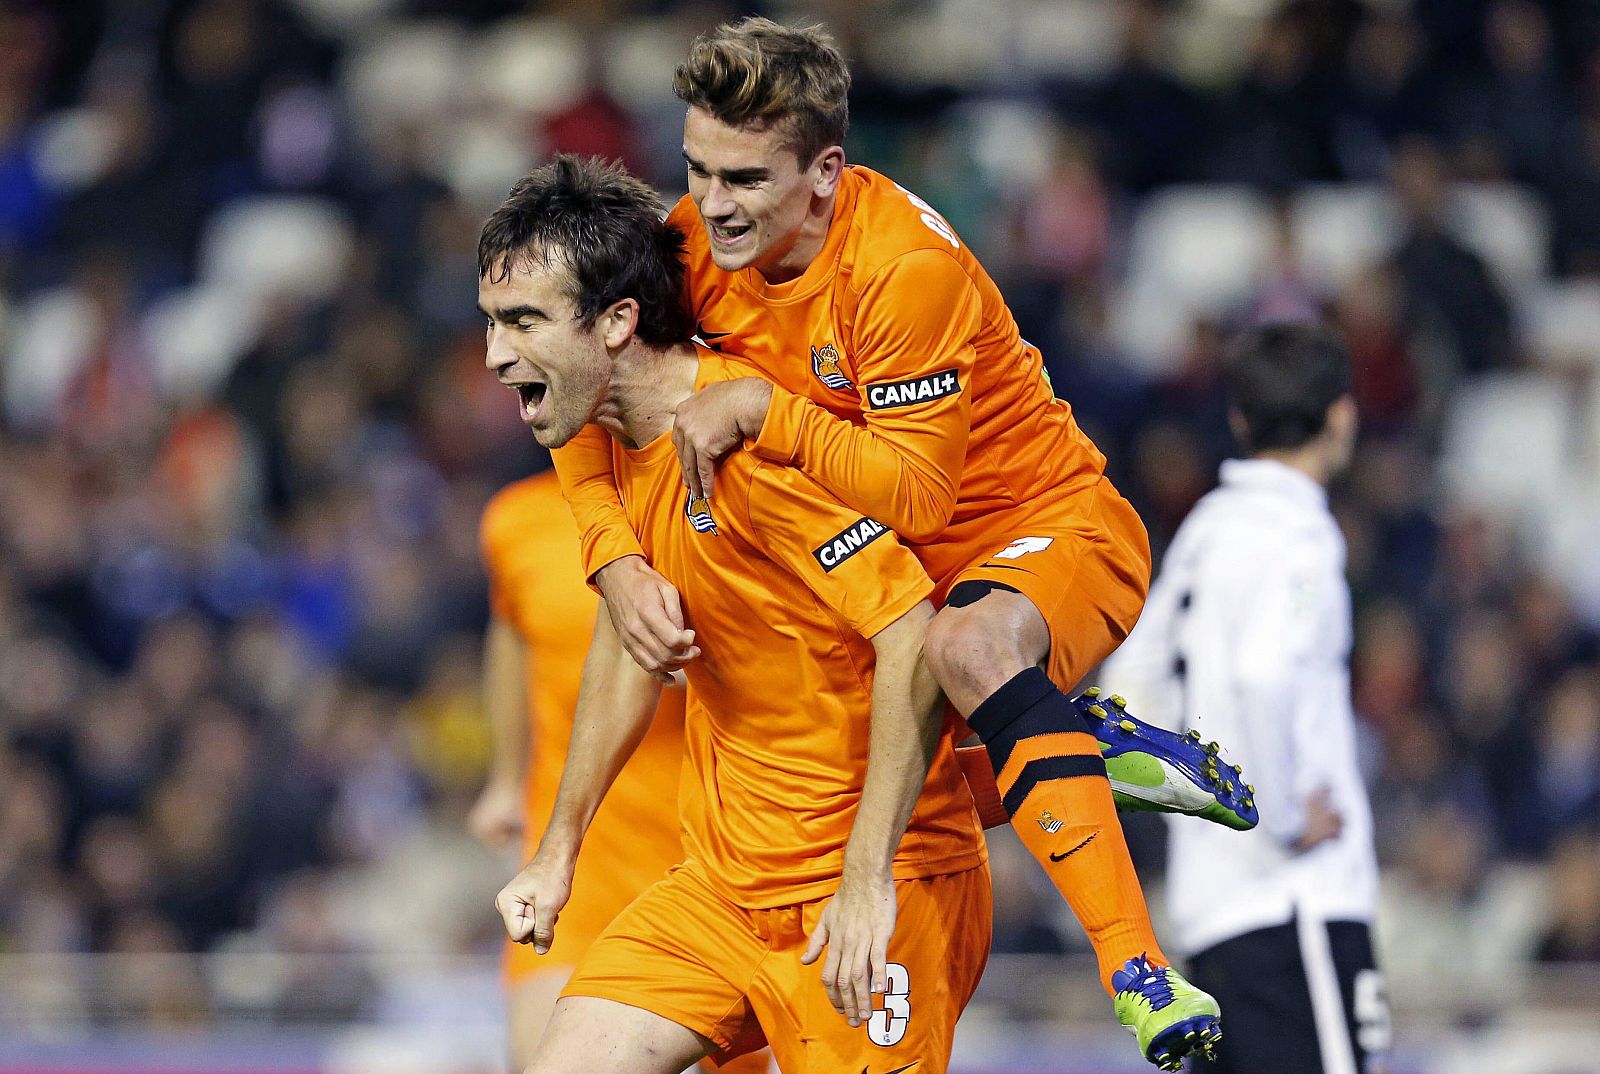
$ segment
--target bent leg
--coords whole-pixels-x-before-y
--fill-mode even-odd
[[[712,1041],[660,1015],[615,1001],[582,996],[569,996],[560,1000],[524,1074],[678,1074],[715,1050]]]
[[[1040,668],[1049,657],[1049,634],[1043,613],[1020,593],[992,588],[968,604],[959,586],[929,627],[924,653],[932,673],[986,747],[1011,825],[1069,904],[1096,951],[1102,983],[1110,993],[1112,975],[1130,959],[1145,956],[1164,965],[1118,817],[1099,745],[1081,714]]]

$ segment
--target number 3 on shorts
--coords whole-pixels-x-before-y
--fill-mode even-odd
[[[888,961],[885,966],[887,988],[883,998],[883,1009],[874,1010],[869,1020],[868,1027],[869,1039],[876,1045],[888,1047],[898,1044],[906,1033],[911,1012],[909,975],[904,965]]]

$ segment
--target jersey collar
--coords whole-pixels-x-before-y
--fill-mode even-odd
[[[1260,491],[1282,496],[1309,506],[1325,508],[1328,502],[1327,491],[1308,475],[1292,467],[1273,459],[1235,459],[1222,462],[1219,479],[1224,487],[1244,490]]]

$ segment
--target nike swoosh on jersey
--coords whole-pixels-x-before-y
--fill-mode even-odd
[[[1092,833],[1081,842],[1072,848],[1064,853],[1060,854],[1051,853],[1049,856],[1052,862],[1059,862],[1070,856],[1080,850],[1095,838],[1096,838],[1099,832]]]
[[[920,1064],[920,1060],[918,1060],[889,1072],[885,1074],[901,1074]],[[861,1074],[869,1074],[871,1067],[864,1067]]]
[[[714,342],[732,334],[728,332],[715,332],[696,326],[695,334],[708,349],[720,352],[722,347]]]

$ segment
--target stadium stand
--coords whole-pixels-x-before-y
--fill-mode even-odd
[[[462,827],[488,751],[475,701],[476,645],[486,611],[473,534],[493,489],[543,464],[504,393],[483,372],[473,250],[479,223],[521,171],[559,149],[616,157],[675,197],[684,183],[669,73],[693,32],[745,7],[660,0],[583,4],[494,0],[165,0],[0,3],[0,1071],[63,1055],[64,1069],[436,1070],[494,1062],[493,893],[508,871],[476,850]],[[1600,302],[1600,19],[1588,5],[1509,0],[918,1],[907,5],[770,3],[760,13],[828,19],[857,64],[850,152],[936,204],[982,257],[1162,547],[1228,451],[1217,370],[1222,339],[1235,327],[1279,316],[1327,316],[1352,346],[1366,431],[1353,474],[1335,492],[1357,606],[1356,698],[1385,874],[1384,955],[1399,1016],[1402,1072],[1596,1070],[1593,1012],[1600,1009]],[[1021,958],[985,985],[960,1070],[1131,1070],[1063,1028],[1086,1000],[1027,957],[1085,949],[999,841],[996,956]],[[406,1025],[417,1033],[405,1067],[375,1030],[269,1048],[199,1043],[179,1057],[82,1029],[237,1025]],[[1140,861],[1159,863],[1159,826],[1133,825]]]

